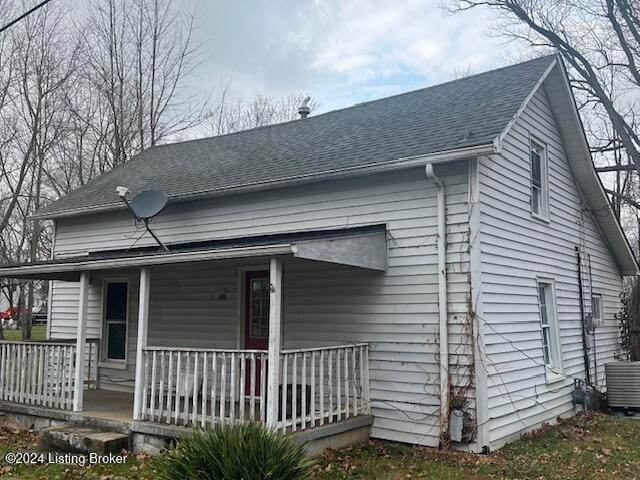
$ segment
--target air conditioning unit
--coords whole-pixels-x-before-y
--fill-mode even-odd
[[[611,409],[640,410],[640,360],[633,362],[614,362],[605,364],[608,404]]]

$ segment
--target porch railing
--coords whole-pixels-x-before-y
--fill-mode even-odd
[[[25,342],[0,341],[0,400],[37,406],[67,410],[73,409],[74,389],[74,378],[76,362],[76,345],[71,341],[61,340],[42,342],[37,341]],[[89,389],[96,388],[98,349],[98,341],[88,340],[85,358],[85,379],[83,387]]]
[[[147,347],[143,349],[144,368],[141,413],[141,419],[158,423],[202,427],[220,422],[233,422],[243,420],[266,421],[268,352],[263,350],[238,350]],[[290,431],[304,430],[370,412],[368,353],[367,343],[337,346],[282,351],[280,362],[278,428]]]
[[[268,356],[266,351],[151,347],[145,347],[144,352],[144,386],[142,400],[142,419],[167,424],[199,426],[211,425],[220,421],[231,422],[242,419],[260,420],[265,418],[266,406],[266,366]]]
[[[281,362],[280,406],[278,416],[280,429],[294,431],[303,430],[343,420],[359,415],[370,413],[368,344],[356,344],[315,348],[286,350],[282,352]]]

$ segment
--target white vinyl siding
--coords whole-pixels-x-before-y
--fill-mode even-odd
[[[573,377],[584,378],[577,265],[575,246],[580,246],[583,262],[583,282],[588,282],[586,257],[591,257],[593,284],[602,296],[604,327],[597,329],[596,338],[599,383],[604,377],[603,364],[612,360],[619,347],[618,332],[614,316],[618,308],[622,281],[621,274],[586,205],[582,201],[571,172],[557,127],[545,91],[540,88],[502,143],[502,154],[482,158],[480,168],[480,189],[481,223],[480,232],[483,305],[482,320],[484,359],[488,372],[488,407],[490,438],[494,448],[514,439],[522,432],[574,412],[570,393],[573,387]],[[538,277],[554,279],[560,347],[566,379],[548,384],[542,349],[537,284]],[[548,168],[549,222],[542,222],[531,216],[531,184],[530,153],[531,137],[544,142]],[[584,302],[588,305],[590,291],[586,283]]]
[[[439,443],[438,412],[438,298],[436,190],[422,168],[355,179],[332,181],[272,191],[172,204],[153,221],[154,230],[163,241],[169,243],[281,233],[304,230],[334,229],[384,223],[388,228],[389,264],[388,272],[378,272],[308,261],[285,262],[284,347],[363,341],[371,343],[371,378],[373,422],[373,437],[435,446]],[[240,338],[238,326],[241,321],[240,267],[265,268],[264,258],[248,262],[224,262],[151,270],[149,345],[236,347]],[[447,191],[447,259],[449,314],[450,364],[453,385],[462,387],[469,410],[475,406],[470,350],[473,343],[468,328],[469,283],[468,162],[460,162],[437,171],[445,180]],[[58,257],[91,250],[128,248],[134,228],[127,211],[58,220],[55,252]],[[75,310],[74,285],[55,281],[55,292],[67,292],[64,296],[53,295],[52,333],[75,332],[74,314],[59,317],[67,303]],[[131,305],[130,345],[135,348],[137,306]],[[132,380],[135,355],[129,351],[127,370],[119,374]],[[154,245],[153,240],[144,236],[137,245]]]
[[[88,309],[87,338],[98,339],[103,338],[101,334],[103,330],[103,288],[105,280],[117,276],[121,279],[126,278],[129,284],[129,314],[127,330],[127,350],[126,361],[115,364],[103,363],[98,370],[99,387],[108,389],[132,391],[134,376],[136,349],[138,301],[138,276],[130,272],[125,273],[121,272],[106,271],[91,274],[88,296]],[[77,329],[78,299],[78,283],[70,282],[53,281],[50,327],[50,338],[75,338]],[[101,344],[101,357],[104,358],[104,348]]]

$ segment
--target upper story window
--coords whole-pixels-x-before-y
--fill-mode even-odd
[[[546,149],[542,144],[532,140],[530,144],[531,176],[531,207],[533,215],[539,217],[546,219],[548,218],[548,191],[547,168],[547,162]]]

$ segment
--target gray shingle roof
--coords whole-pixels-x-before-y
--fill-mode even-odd
[[[553,60],[553,55],[541,58],[438,85],[290,122],[243,131],[232,134],[153,147],[137,155],[130,161],[47,206],[39,212],[38,216],[53,216],[71,210],[82,210],[118,203],[114,187],[126,184],[134,193],[147,189],[161,190],[170,197],[275,181],[302,175],[319,174],[333,170],[385,162],[401,158],[491,143],[501,133]]]

